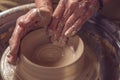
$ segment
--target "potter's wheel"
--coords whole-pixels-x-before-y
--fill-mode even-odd
[[[94,57],[92,56],[96,57],[95,56],[91,50],[86,46],[85,45],[85,50],[83,54],[83,44],[81,39],[77,36],[76,36],[69,38],[65,46],[61,47],[57,45],[53,45],[52,43],[49,43],[49,36],[47,36],[45,29],[40,29],[33,31],[29,33],[29,34],[24,37],[21,43],[20,50],[21,55],[17,65],[15,66],[13,66],[8,63],[7,62],[7,56],[5,55],[9,54],[9,47],[6,49],[4,54],[3,55],[2,61],[4,61],[0,64],[2,64],[1,69],[6,71],[1,75],[6,76],[5,79],[5,80],[9,79],[7,80],[26,80],[25,78],[27,78],[27,80],[28,80],[29,76],[29,75],[28,76],[28,78],[26,77],[24,75],[25,75],[34,73],[33,74],[33,78],[31,77],[32,79],[37,80],[41,78],[39,77],[38,79],[38,75],[39,76],[43,74],[44,72],[43,73],[38,72],[38,70],[42,68],[41,67],[46,67],[41,70],[45,71],[47,67],[48,68],[53,69],[52,70],[52,73],[55,68],[55,72],[60,70],[58,69],[59,67],[61,72],[61,68],[65,66],[65,68],[63,68],[63,70],[62,74],[72,73],[68,75],[75,74],[76,74],[75,76],[75,80],[83,79],[83,80],[86,79],[97,80],[98,76],[98,63],[96,58],[92,58]],[[74,80],[74,79],[68,78],[72,76],[69,76],[66,80]],[[96,72],[96,76],[95,77],[91,77],[95,74]],[[35,74],[36,70],[39,74]],[[32,70],[33,68],[33,70],[32,73],[29,71]],[[76,63],[74,67],[74,65],[71,65],[75,63]],[[32,67],[29,67],[33,65],[36,65]],[[28,62],[27,64],[25,61],[25,60]],[[45,75],[46,77],[50,75]],[[34,76],[36,76],[37,78],[34,78]],[[40,65],[40,67],[40,68],[37,67]],[[67,77],[64,74],[65,78]],[[89,64],[86,63],[89,62]],[[50,69],[46,70],[48,71]],[[25,74],[23,75],[23,72]],[[25,77],[24,78],[22,77],[21,76]],[[71,66],[70,68],[68,67]],[[73,69],[73,74],[72,72]],[[27,74],[26,73],[24,72],[27,72]],[[86,59],[87,57],[87,61]],[[37,68],[39,69],[35,69]],[[64,76],[63,79],[64,80]],[[56,80],[55,78],[54,80]],[[61,80],[60,78],[59,80]],[[27,66],[28,65],[30,66]],[[51,67],[53,68],[50,68]],[[7,69],[4,69],[5,68]]]
[[[96,63],[95,58],[92,57],[96,55],[91,55],[87,56],[89,53],[86,53],[84,56],[90,57],[86,59],[83,59],[82,61],[83,63],[80,63],[80,66],[83,67],[81,68],[85,70],[80,71],[80,76],[77,78],[80,79],[87,80],[85,79],[93,80],[97,80],[98,78],[98,74],[97,76],[98,69],[97,71],[98,67],[97,68],[98,65]],[[4,76],[4,80],[22,80],[20,77],[15,74],[15,72],[16,66],[10,65],[7,61],[7,55],[9,52],[9,46],[4,53],[3,57],[2,55],[1,69],[5,71],[2,73],[2,76]],[[89,64],[84,63],[84,60],[86,63],[86,61],[91,63]],[[96,74],[96,78],[95,76],[93,77],[94,74]],[[14,77],[15,76],[17,77]]]
[[[4,70],[3,74],[0,75],[5,76],[4,79],[5,80],[13,80],[14,76],[13,76],[15,72],[14,72],[16,68],[16,66],[12,65],[7,62],[7,56],[9,52],[9,49],[11,48],[8,47],[5,52],[2,58],[0,59],[5,61],[3,62],[1,62],[1,70]],[[8,78],[8,76],[9,76],[9,77]]]
[[[97,64],[97,60],[94,60],[97,58],[92,58],[92,56],[91,55],[93,54],[89,55],[86,61],[85,56],[86,56],[90,53],[88,51],[86,54],[86,51],[84,55],[79,55],[82,56],[80,60],[81,61],[79,65],[81,67],[79,72],[78,75],[80,75],[76,77],[77,79],[77,80],[81,79],[85,80],[83,79],[89,79],[94,80],[92,79],[96,80],[98,78],[97,71],[98,66],[97,68],[98,65]],[[22,78],[18,76],[15,71],[16,70],[16,66],[11,65],[8,63],[7,62],[7,54],[9,54],[9,47],[8,47],[3,54],[1,61],[1,67],[3,79],[8,80],[22,80],[24,79],[20,79]],[[51,47],[55,47],[56,49],[57,50],[52,50],[56,52],[54,53],[56,53],[59,53],[55,51],[60,51],[58,52],[61,54],[56,55],[56,54],[54,55],[58,58],[55,58],[55,60],[58,59],[59,56],[57,55],[61,55],[62,51],[61,53],[61,50],[59,50],[60,48],[53,46]],[[47,45],[43,46],[43,49],[46,48],[48,48],[49,51],[49,47],[50,49],[49,45],[46,46]],[[43,53],[47,53],[42,51],[44,51],[46,51],[41,49],[40,49]],[[96,76],[94,78],[93,76],[96,72]],[[87,62],[91,63],[89,64],[85,63]],[[31,40],[34,39],[33,37]],[[68,59],[71,61],[73,60]],[[72,42],[73,41],[69,42],[72,43]],[[40,39],[42,39],[41,37]],[[36,40],[38,40],[37,38]],[[80,49],[82,49],[81,47]],[[30,48],[29,50],[31,50]],[[54,52],[52,52],[53,54]],[[91,53],[93,53],[92,51]],[[94,54],[93,56],[95,56]],[[51,61],[50,59],[49,61]],[[68,65],[67,63],[66,65]],[[94,69],[91,69],[92,68]]]
[[[120,54],[119,55],[120,47],[120,40],[119,31],[120,29],[118,27],[107,20],[98,16],[98,17],[91,19],[87,22],[86,23],[83,28],[80,32],[79,34],[85,43],[88,48],[87,49],[92,51],[93,54],[89,55],[89,53],[87,53],[88,55],[86,59],[84,61],[88,62],[84,64],[84,71],[83,74],[81,75],[85,75],[85,73],[84,72],[89,72],[86,75],[91,74],[91,79],[90,76],[88,80],[95,80],[96,76],[97,73],[101,74],[98,76],[100,80],[118,80],[119,72],[118,74],[119,69],[118,65],[119,59],[118,61]],[[1,22],[0,23],[1,27],[0,32],[8,32],[8,34],[11,34],[11,32],[9,32],[9,30],[12,26],[16,26],[14,25],[17,18],[18,17],[26,12],[31,8],[33,8],[33,5],[29,5],[31,4],[19,7],[6,11],[5,12],[0,14],[0,18]],[[2,57],[1,62],[1,70],[2,78],[5,80],[14,80],[12,79],[14,72],[14,71],[16,67],[11,65],[6,62],[6,58],[9,51],[9,48],[7,48]],[[95,71],[97,70],[92,70],[93,68],[97,68],[92,66],[90,67],[87,66],[91,65],[87,63],[92,63],[96,63],[97,60],[99,61],[98,64],[99,67],[97,67],[98,72]],[[87,79],[84,78],[83,80],[87,80]],[[10,39],[8,37],[5,39]],[[12,16],[7,16],[7,15],[11,15]],[[8,40],[6,42],[7,44]],[[95,74],[92,74],[93,72]],[[4,47],[5,48],[8,46]],[[98,59],[96,60],[97,57]],[[89,70],[91,69],[92,71]],[[92,65],[94,64],[91,64]]]
[[[33,31],[27,35],[25,37],[22,41],[20,49],[21,54],[20,61],[16,66],[13,66],[7,63],[7,59],[6,55],[9,54],[9,46],[6,50],[2,59],[3,62],[0,64],[4,64],[1,67],[3,71],[5,67],[6,68],[5,75],[3,72],[3,76],[7,75],[7,77],[5,77],[10,79],[8,80],[24,80],[25,78],[20,77],[23,73],[21,72],[25,72],[30,70],[27,70],[30,65],[28,67],[27,64],[30,63],[31,65],[31,66],[35,64],[35,66],[38,65],[43,65],[39,67],[41,67],[43,66],[48,68],[48,66],[51,67],[52,65],[52,70],[54,67],[56,71],[60,66],[60,70],[64,65],[65,67],[70,66],[70,65],[74,68],[72,68],[74,74],[77,74],[76,80],[83,79],[85,78],[86,80],[86,74],[88,79],[91,78],[94,73],[92,72],[97,72],[97,59],[95,64],[91,62],[95,61],[91,56],[87,56],[89,57],[88,59],[90,62],[91,63],[86,65],[85,56],[86,56],[90,53],[94,53],[92,52],[85,52],[89,50],[87,50],[83,53],[83,43],[80,41],[83,41],[76,36],[75,36],[69,39],[67,43],[64,47],[59,47],[58,45],[54,45],[51,43],[49,43],[49,37],[48,36],[47,37],[44,29],[40,29]],[[25,59],[23,58],[28,57],[25,60],[28,58],[30,61],[26,64],[25,63],[23,59]],[[64,72],[64,74],[68,74],[66,72],[66,70],[70,71],[69,68],[63,68]],[[77,66],[72,65],[74,62],[75,60],[75,63],[78,63]],[[41,71],[40,69],[38,76],[43,75],[40,73]],[[30,69],[36,69],[35,67],[31,67]],[[77,71],[73,69],[77,69],[78,72],[76,73],[74,73],[74,71],[76,72]],[[87,69],[85,70],[84,71],[84,66]],[[93,78],[96,78],[96,80],[98,76],[97,76]],[[45,44],[43,43],[48,43],[48,44],[43,45]],[[31,74],[35,71],[31,71],[33,72],[29,74]],[[90,69],[90,67],[92,68],[94,69]],[[32,45],[32,47],[29,46]],[[38,71],[39,69],[39,68],[37,69]],[[38,74],[34,75],[37,76],[37,75]],[[75,48],[75,53],[74,51]],[[46,77],[48,76],[47,74]],[[36,78],[39,79],[41,78]],[[72,80],[74,79],[69,79]],[[42,40],[43,38],[43,42]],[[77,45],[76,43],[77,41]],[[83,54],[81,54],[82,52]],[[93,56],[95,56],[94,54]],[[25,57],[22,57],[23,56]],[[24,68],[25,67],[27,68]],[[89,74],[90,73],[92,74]],[[90,75],[87,75],[88,74]]]

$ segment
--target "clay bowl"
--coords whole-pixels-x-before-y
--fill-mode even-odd
[[[23,38],[22,43],[21,41],[20,54],[21,52],[20,60],[17,66],[16,67],[16,73],[17,77],[18,77],[22,80],[51,80],[76,80],[77,76],[79,76],[79,70],[80,66],[79,61],[83,53],[84,48],[82,40],[78,37],[80,36],[76,36],[69,38],[69,39],[66,44],[67,45],[60,47],[62,46],[54,45],[55,44],[51,43],[50,38],[46,32],[46,30],[44,29],[40,29],[31,32]]]

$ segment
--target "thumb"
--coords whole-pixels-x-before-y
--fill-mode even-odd
[[[37,9],[33,9],[29,11],[29,12],[22,16],[17,19],[17,24],[21,26],[22,27],[30,26],[32,24],[37,20],[38,16],[37,17],[38,13]]]

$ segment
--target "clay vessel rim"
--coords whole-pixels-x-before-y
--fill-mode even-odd
[[[25,61],[27,61],[27,63],[33,66],[38,68],[51,69],[58,69],[67,67],[74,64],[79,60],[83,53],[84,49],[84,45],[82,40],[81,39],[80,37],[79,39],[81,43],[81,54],[79,54],[79,57],[78,57],[74,60],[68,64],[66,64],[62,66],[50,67],[44,66],[37,64],[36,64],[30,60],[23,54],[21,54],[21,56],[24,60],[25,58]]]

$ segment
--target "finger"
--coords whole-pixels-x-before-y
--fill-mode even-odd
[[[13,49],[17,47],[17,46],[20,42],[20,40],[23,36],[25,32],[25,29],[24,28],[19,26],[18,24],[15,28],[11,38],[10,37],[10,41],[9,41],[11,49],[15,50]],[[16,55],[16,52],[15,53]]]
[[[27,13],[21,17],[19,19],[18,17],[17,24],[23,27],[27,27],[34,23],[36,20],[37,18],[38,20],[37,16],[38,18],[37,14],[38,15],[37,9],[33,9],[31,10]]]
[[[82,25],[82,21],[83,20],[79,19],[75,22],[75,24],[70,27],[67,31],[65,31],[64,35],[68,37],[73,36],[76,32],[77,34],[77,32],[80,28],[81,23]],[[78,27],[79,27],[79,28],[78,29]]]
[[[78,0],[68,0],[67,4],[66,5],[66,9],[64,13],[63,17],[65,20],[63,21],[66,21],[73,12],[77,6],[78,4]]]
[[[18,24],[15,28],[14,32],[13,32],[12,36],[9,41],[10,51],[10,52],[7,57],[8,57],[8,62],[12,64],[14,64],[16,62],[19,48],[20,42],[21,39],[25,31],[24,30],[22,26],[21,28]]]
[[[76,0],[72,1],[74,0],[69,0],[66,5],[64,14],[63,15],[63,16],[58,24],[56,31],[57,33],[56,32],[56,37],[59,38],[63,29],[64,26],[67,20],[71,15],[76,7],[77,7],[78,1],[79,0]]]
[[[72,26],[73,27],[71,27],[63,34],[66,36],[72,36],[78,32],[81,28],[81,27],[92,15],[96,12],[97,12],[98,7],[95,6],[97,6],[97,2],[96,1],[92,1],[90,7],[89,5],[88,9],[86,9],[87,12],[80,17]]]
[[[43,26],[45,23],[46,22],[46,25],[49,19],[50,19],[50,15],[48,16],[45,12],[44,10],[34,9],[33,9],[31,10],[27,13],[19,18],[18,17],[17,24],[20,25],[20,26],[25,28],[28,29],[26,28],[32,25]],[[43,12],[44,14],[44,15],[46,18],[44,20],[43,17]],[[45,21],[45,20],[47,17],[47,21],[46,21]],[[39,14],[39,12],[40,12],[40,13]],[[49,14],[49,13],[48,12],[48,14]],[[44,21],[44,24],[43,22]]]
[[[74,24],[77,20],[78,19],[84,14],[85,14],[85,13],[87,9],[83,8],[83,6],[78,6],[80,7],[76,7],[76,9],[73,14],[69,17],[65,24],[64,28],[61,35],[64,36],[65,32]]]
[[[87,14],[81,17],[68,29],[64,34],[65,36],[69,37],[74,35],[80,30],[82,25],[89,19],[91,14],[89,13],[85,13]]]
[[[60,38],[61,33],[64,27],[64,23],[60,22],[58,25],[58,26],[54,34],[55,39],[59,40]]]
[[[49,27],[49,29],[55,31],[55,30],[57,26],[59,21],[63,15],[65,8],[65,0],[60,0],[60,1],[53,14],[53,18],[51,23]]]

